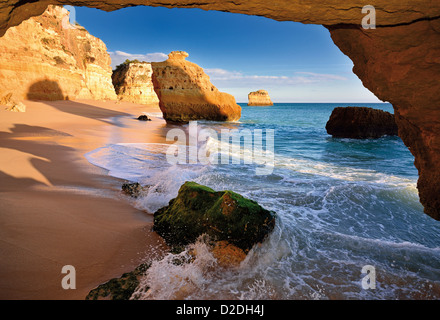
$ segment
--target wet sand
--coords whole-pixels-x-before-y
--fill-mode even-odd
[[[127,103],[103,102],[84,100],[81,101],[25,102],[27,109],[24,114],[0,110],[0,299],[84,299],[88,292],[99,284],[132,270],[138,265],[157,254],[161,255],[166,247],[160,237],[151,230],[153,219],[152,214],[138,210],[131,204],[131,199],[120,192],[122,181],[108,176],[106,171],[92,165],[85,159],[84,154],[109,143],[135,143],[162,142],[163,131],[166,125],[164,120],[155,118],[147,122],[135,120],[143,112],[160,113],[159,108]],[[64,290],[60,284],[64,276],[61,269],[66,265],[73,265],[76,271],[76,289]]]

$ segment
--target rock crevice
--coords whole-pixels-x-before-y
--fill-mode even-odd
[[[188,122],[194,120],[235,121],[241,118],[241,107],[236,103],[235,99],[232,95],[221,92],[211,83],[208,75],[206,75],[202,68],[195,64],[186,60],[188,53],[181,51],[174,51],[169,54],[168,60],[161,62],[151,62],[153,70],[153,82],[154,88],[159,99],[159,106],[163,114],[164,119],[169,122]]]

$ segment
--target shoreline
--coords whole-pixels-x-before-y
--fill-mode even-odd
[[[142,113],[160,113],[160,108],[123,102],[79,100],[75,101],[24,101],[28,111],[20,114],[0,109],[0,148],[2,156],[0,162],[0,249],[3,257],[0,269],[0,299],[40,299],[83,300],[89,292],[98,285],[132,270],[147,259],[162,255],[167,247],[159,236],[151,231],[153,215],[135,208],[128,197],[121,194],[121,186],[125,181],[107,175],[107,171],[88,162],[84,155],[107,144],[127,142],[134,143],[162,142],[161,129],[166,127],[165,121],[155,118],[147,122],[135,120]],[[76,271],[76,289],[64,290],[60,284],[64,276],[61,268],[66,265],[73,265]]]

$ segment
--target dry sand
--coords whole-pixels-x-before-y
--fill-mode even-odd
[[[153,218],[151,214],[136,209],[129,198],[120,193],[122,181],[108,176],[106,171],[91,165],[85,158],[83,154],[110,143],[129,142],[137,143],[160,142],[167,123],[160,119],[147,122],[135,120],[142,112],[160,112],[159,108],[111,101],[103,102],[83,100],[84,101],[24,102],[28,110],[24,113],[15,113],[0,109],[0,299],[84,299],[88,292],[99,284],[133,269],[142,262],[156,254],[162,254],[166,247],[160,237],[151,230]],[[64,276],[61,272],[64,265],[73,265],[76,270],[76,290],[64,290],[60,282]]]

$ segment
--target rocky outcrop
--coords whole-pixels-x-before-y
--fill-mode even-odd
[[[169,7],[191,7],[262,16],[281,21],[294,21],[306,23],[321,24],[327,26],[336,45],[354,61],[354,71],[368,88],[382,100],[393,104],[400,136],[415,156],[415,164],[419,171],[420,177],[418,185],[420,199],[429,215],[440,220],[440,201],[437,196],[440,192],[440,133],[438,126],[440,115],[438,110],[439,96],[431,94],[440,91],[440,83],[435,80],[439,78],[440,34],[439,29],[440,1],[423,1],[375,0],[367,3],[375,7],[377,29],[363,30],[360,25],[365,15],[361,8],[366,4],[355,1],[336,2],[332,0],[318,1],[307,0],[303,1],[280,0],[275,7],[259,0],[239,1],[220,1],[216,0],[192,1],[134,0],[106,0],[104,1],[88,1],[86,5],[108,11],[135,5],[151,5]],[[32,16],[40,15],[53,0],[26,1],[16,0],[5,0],[0,5],[0,36],[9,28],[18,24]],[[84,5],[84,1],[74,0],[55,0],[59,4]]]
[[[273,104],[270,97],[268,92],[265,90],[260,90],[253,92],[249,93],[248,98],[248,106],[272,106]]]
[[[394,117],[394,115],[388,112],[376,109],[364,107],[336,107],[333,111],[326,125],[327,133],[338,138],[351,138],[358,139],[379,138],[383,136],[394,136],[398,134],[398,129]]]
[[[245,198],[231,191],[216,192],[209,188],[193,182],[186,182],[180,189],[176,198],[171,200],[168,206],[160,209],[154,213],[154,230],[165,239],[170,246],[184,246],[194,242],[202,235],[207,235],[215,241],[226,241],[247,253],[255,244],[262,242],[273,229],[275,224],[275,214],[263,208],[254,201]]]
[[[24,112],[26,111],[26,107],[22,102],[18,101],[19,102],[12,100],[12,96],[14,94],[11,92],[6,95],[2,97],[0,97],[0,106],[5,106],[5,110],[15,112]]]
[[[355,26],[328,26],[333,40],[343,52],[353,60],[354,66],[353,71],[362,81],[365,87],[371,90],[381,100],[390,102],[393,106],[396,122],[399,129],[399,135],[415,157],[415,165],[419,172],[418,188],[420,200],[424,206],[425,212],[435,219],[440,220],[440,97],[440,84],[438,80],[440,75],[440,19],[417,21],[410,24],[366,30]]]
[[[0,38],[0,97],[13,93],[12,100],[19,101],[24,99],[47,100],[77,99],[94,99],[98,100],[117,99],[111,80],[112,71],[110,66],[111,60],[104,42],[92,36],[83,28],[79,26],[69,26],[69,12],[61,7],[51,6],[40,16],[32,18],[15,27],[9,29],[4,36]]]
[[[202,68],[195,64],[185,60],[189,53],[179,51],[174,51],[169,54],[168,61],[152,63],[153,71],[153,82],[155,90],[159,99],[159,106],[163,114],[165,120],[171,122],[185,122],[201,119],[219,121],[235,121],[241,118],[241,108],[236,102],[233,96],[219,91],[210,81],[209,76],[205,74]]]
[[[119,100],[126,101],[134,103],[150,105],[159,105],[159,100],[153,86],[152,77],[153,70],[151,64],[146,62],[133,62],[127,61],[127,62],[117,67],[112,76],[112,80]]]

